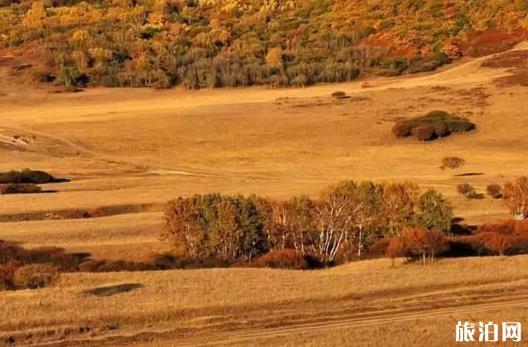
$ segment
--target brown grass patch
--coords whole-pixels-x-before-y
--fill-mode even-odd
[[[482,65],[483,67],[492,68],[522,68],[526,67],[528,58],[528,51],[524,50],[516,50],[503,53],[497,56],[494,56],[484,61]]]

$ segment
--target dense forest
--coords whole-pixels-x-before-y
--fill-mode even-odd
[[[364,75],[398,75],[432,70],[465,54],[484,54],[495,49],[500,49],[522,39],[528,26],[528,0],[404,0],[400,1],[378,0],[89,0],[80,2],[76,0],[0,0],[0,55],[22,57],[32,65],[27,69],[35,80],[69,86],[101,85],[114,87],[129,86],[150,86],[164,88],[180,84],[188,88],[259,85],[284,86],[304,86],[314,83],[348,81]]]

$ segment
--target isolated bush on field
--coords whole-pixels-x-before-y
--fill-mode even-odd
[[[346,92],[342,91],[336,91],[331,94],[331,95],[333,98],[340,99],[346,98],[347,96]]]
[[[457,185],[457,191],[464,196],[469,199],[477,199],[481,196],[476,191],[474,187],[469,184],[465,183]]]
[[[393,127],[392,132],[397,137],[405,137],[413,135],[420,140],[431,140],[440,137],[447,136],[452,133],[459,133],[469,131],[475,129],[475,124],[464,118],[452,115],[444,111],[432,111],[424,116],[411,118],[398,121]]]
[[[59,278],[59,274],[57,270],[53,265],[49,264],[31,264],[29,265],[25,265],[21,267],[16,270],[13,276],[13,283],[17,289],[36,289],[45,287],[53,283]]]
[[[503,197],[502,190],[502,186],[497,184],[491,184],[486,187],[487,194],[494,199],[499,199]]]
[[[52,183],[56,181],[56,178],[49,174],[43,171],[26,169],[21,171],[11,171],[3,173],[0,173],[0,183],[11,183],[20,184],[24,183],[31,184],[41,184]]]
[[[464,159],[459,157],[452,156],[450,157],[445,157],[442,159],[440,168],[443,169],[451,169],[453,170],[462,167],[466,163]]]

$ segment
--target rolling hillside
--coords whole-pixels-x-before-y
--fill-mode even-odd
[[[73,0],[31,1],[1,0],[0,9],[0,63],[10,66],[14,75],[37,81],[69,86],[101,85],[106,86],[151,86],[163,88],[181,84],[188,88],[215,87],[236,87],[260,84],[275,86],[303,86],[320,82],[343,82],[367,75],[392,76],[433,70],[464,55],[483,55],[506,49],[526,37],[528,5],[524,0],[493,1],[477,0],[465,1],[409,0],[401,1],[323,0],[165,0],[77,1]]]

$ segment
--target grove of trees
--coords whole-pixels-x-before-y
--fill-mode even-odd
[[[366,182],[343,181],[324,190],[318,199],[301,196],[282,201],[253,196],[228,196],[217,194],[196,195],[186,198],[181,197],[169,203],[165,213],[165,227],[163,236],[171,243],[177,253],[195,258],[216,258],[229,263],[249,260],[270,251],[294,250],[296,254],[312,257],[325,265],[361,257],[362,252],[384,237],[391,238],[413,230],[421,230],[425,233],[424,252],[433,256],[443,247],[437,246],[438,232],[442,235],[450,230],[453,215],[451,207],[438,192],[431,190],[421,193],[416,185],[409,183],[388,183],[378,184]]]

